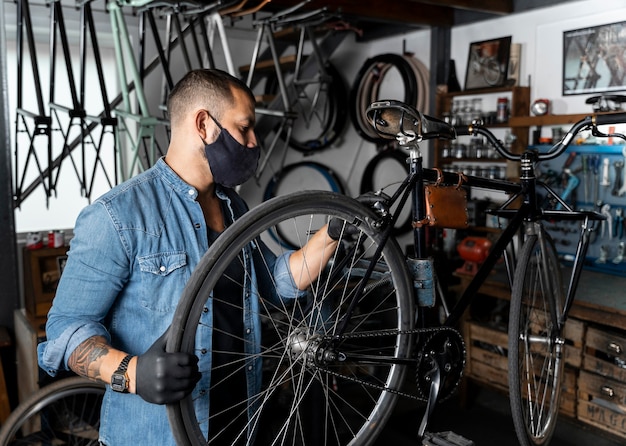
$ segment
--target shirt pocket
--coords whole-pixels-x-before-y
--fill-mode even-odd
[[[183,251],[176,252],[166,252],[137,257],[141,274],[142,287],[141,300],[141,304],[146,308],[154,311],[163,312],[169,312],[174,310],[179,300],[182,291],[187,281],[189,275],[187,271],[187,254]]]

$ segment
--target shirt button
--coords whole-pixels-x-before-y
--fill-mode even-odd
[[[192,189],[189,189],[188,194],[190,195],[192,195],[196,192]]]
[[[166,270],[165,266],[161,265],[163,266],[160,266],[159,270],[162,272],[165,272]]]
[[[208,311],[208,307],[205,306],[203,309],[204,314],[205,313],[208,313],[209,309]]]
[[[196,229],[200,229],[201,228],[201,224],[199,223],[195,223],[194,226]]]
[[[247,329],[246,330],[246,334],[250,334],[251,330],[249,328]]]
[[[254,368],[252,366],[248,366],[248,370],[250,371]]]
[[[199,394],[202,396],[203,396],[207,393],[206,390],[207,389],[204,389],[200,390]]]
[[[206,348],[202,348],[204,349],[200,349],[202,350],[200,351],[202,355],[206,354],[207,353],[207,349]]]

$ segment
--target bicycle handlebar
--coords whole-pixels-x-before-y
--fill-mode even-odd
[[[401,144],[413,141],[420,141],[430,139],[445,139],[452,140],[463,135],[482,135],[490,142],[501,156],[512,161],[519,161],[523,155],[509,151],[495,135],[478,120],[467,126],[453,126],[443,121],[423,114],[410,105],[394,100],[385,100],[372,103],[365,112],[370,123],[381,137],[388,139],[397,139]],[[546,152],[537,154],[537,160],[548,160],[556,158],[564,152],[574,139],[576,135],[583,130],[592,129],[596,136],[615,136],[626,139],[624,135],[620,134],[604,135],[596,130],[597,126],[626,123],[626,113],[599,114],[587,116],[572,125],[564,137]]]

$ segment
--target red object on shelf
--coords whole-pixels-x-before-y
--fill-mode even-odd
[[[462,266],[457,269],[456,272],[462,274],[475,275],[481,263],[484,262],[488,255],[492,244],[487,238],[481,237],[468,236],[461,241],[457,246],[457,250],[461,257],[465,262]]]

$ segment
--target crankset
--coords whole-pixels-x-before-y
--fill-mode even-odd
[[[416,369],[416,383],[420,398],[428,399],[431,391],[433,373],[437,370],[442,378],[437,399],[440,402],[449,398],[457,388],[461,380],[465,363],[466,352],[464,340],[458,330],[443,327],[421,336],[416,349],[417,364]]]

